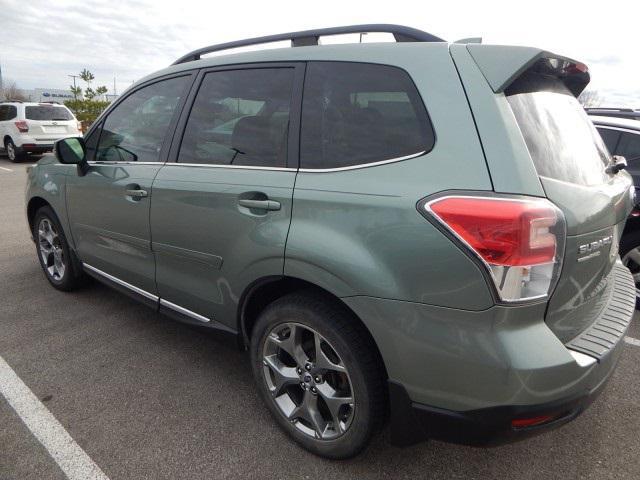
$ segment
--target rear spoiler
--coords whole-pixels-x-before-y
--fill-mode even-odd
[[[549,76],[553,76],[562,80],[568,89],[577,97],[584,89],[590,81],[590,76],[587,66],[583,63],[536,48],[515,46],[468,44],[467,49],[495,93],[502,93],[512,84],[525,73],[530,71]]]

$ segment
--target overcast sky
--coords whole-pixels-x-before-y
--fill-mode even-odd
[[[533,2],[487,0],[439,2],[394,0],[385,2],[363,1],[268,1],[240,0],[236,1],[148,0],[56,0],[0,0],[0,63],[4,78],[13,80],[22,88],[66,88],[72,80],[67,76],[87,67],[96,75],[95,85],[106,85],[112,93],[115,75],[119,92],[134,80],[166,66],[186,52],[206,45],[255,36],[313,28],[364,23],[398,23],[425,30],[451,41],[461,38],[481,36],[484,43],[511,44],[537,46],[588,63],[592,76],[591,88],[599,91],[607,105],[640,107],[640,0],[611,0],[599,3],[573,0],[537,0]]]

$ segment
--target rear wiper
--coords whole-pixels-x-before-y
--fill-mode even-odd
[[[51,119],[51,121],[66,121],[69,119],[63,118],[55,118]]]

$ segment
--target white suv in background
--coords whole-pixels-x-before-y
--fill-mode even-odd
[[[31,103],[14,101],[0,103],[0,148],[4,148],[6,154],[12,162],[20,161],[27,153],[43,153],[52,151],[54,142],[62,138],[82,135],[81,126],[69,109],[63,105],[52,103]]]

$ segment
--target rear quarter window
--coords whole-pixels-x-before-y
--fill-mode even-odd
[[[433,129],[424,105],[412,80],[406,72],[396,67],[372,64],[340,62],[310,62],[307,69],[303,99],[300,162],[301,168],[316,169],[340,168],[396,159],[431,151],[435,141]]]
[[[506,91],[507,98],[539,175],[571,183],[587,186],[601,184],[609,180],[605,170],[610,157],[603,140],[577,100],[559,79],[533,75],[519,80]]]

